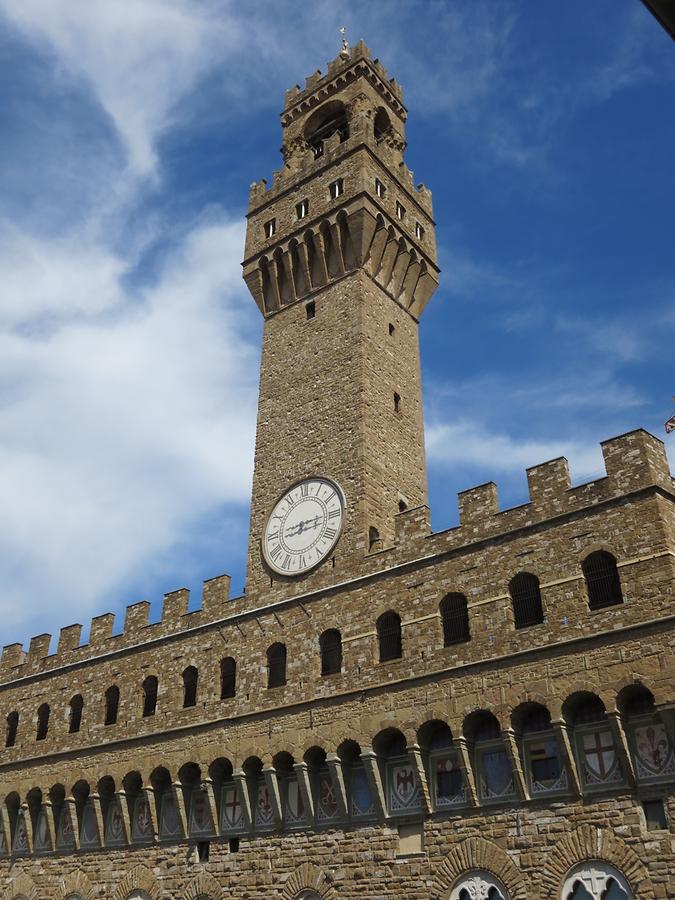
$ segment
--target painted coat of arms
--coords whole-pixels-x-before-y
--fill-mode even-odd
[[[653,722],[648,724],[636,727],[634,731],[634,742],[635,750],[634,757],[637,776],[641,780],[666,778],[675,774],[675,753],[669,741],[667,733],[663,723]]]
[[[106,846],[122,846],[126,844],[123,815],[120,803],[119,798],[115,797],[109,803],[105,834],[105,842]]]
[[[305,820],[305,807],[299,783],[296,778],[290,778],[287,783],[286,792],[285,817],[287,824],[292,825],[304,824]]]
[[[368,816],[372,816],[375,811],[373,799],[368,778],[365,770],[361,767],[352,769],[350,787],[350,801],[351,815],[356,818]]]
[[[338,814],[338,807],[334,784],[330,773],[326,772],[322,772],[319,776],[318,783],[318,792],[317,815],[318,820],[323,822],[332,820],[336,818]]]
[[[132,842],[145,843],[153,841],[153,833],[151,812],[148,798],[146,792],[141,792],[136,798],[134,804],[132,827]]]
[[[34,849],[36,853],[47,852],[51,852],[52,849],[46,809],[42,807],[38,814],[34,835]]]
[[[466,787],[455,754],[450,754],[445,756],[434,758],[432,763],[434,767],[434,808],[441,808],[466,803],[467,795]]]
[[[257,792],[255,814],[255,825],[259,828],[268,828],[273,827],[274,822],[272,801],[269,790],[266,784],[260,783],[257,788]]]
[[[23,810],[19,810],[17,816],[15,827],[12,849],[13,854],[20,855],[27,853],[28,849],[28,844],[27,833]]]
[[[406,762],[391,764],[388,768],[388,804],[390,813],[396,813],[419,809],[421,805],[421,790],[416,770],[413,764],[407,761]]]
[[[182,829],[179,811],[173,789],[166,789],[162,795],[161,799],[160,834],[160,838],[167,838],[182,837]]]
[[[234,784],[230,784],[223,787],[221,797],[221,831],[226,832],[234,832],[241,831],[244,825],[243,812],[239,797],[238,790]]]
[[[619,761],[617,757],[612,733],[608,728],[595,731],[584,733],[581,738],[583,780],[585,785],[589,786],[622,782],[623,777]]]
[[[214,830],[209,800],[207,792],[203,790],[196,790],[192,792],[191,803],[190,825],[189,830],[191,835],[208,835],[212,834]]]
[[[74,846],[74,837],[72,829],[70,813],[67,803],[64,802],[58,815],[57,838],[56,842],[57,850],[72,849]]]
[[[98,824],[94,805],[92,800],[88,800],[83,808],[81,829],[80,836],[80,846],[83,848],[99,848],[99,843]]]
[[[481,766],[480,791],[481,799],[493,799],[511,796],[514,792],[513,774],[511,764],[506,753],[503,749],[485,751],[481,756]]]

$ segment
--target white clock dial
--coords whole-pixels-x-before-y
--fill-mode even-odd
[[[274,571],[285,576],[302,574],[315,567],[329,555],[338,540],[344,519],[345,501],[343,492],[335,482],[323,477],[312,477],[304,480],[289,488],[277,502],[267,522],[262,541],[262,550],[266,563]]]

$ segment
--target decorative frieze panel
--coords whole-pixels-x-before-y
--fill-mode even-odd
[[[182,840],[183,834],[180,812],[173,789],[168,789],[163,792],[160,802],[160,839],[165,840]]]
[[[567,792],[569,788],[569,779],[567,769],[562,761],[558,741],[553,733],[528,737],[524,742],[524,755],[528,786],[531,796],[537,796]]]
[[[38,813],[35,826],[34,833],[33,849],[36,854],[48,853],[53,850],[48,817],[48,810],[43,806]]]
[[[132,843],[151,843],[154,838],[151,813],[149,801],[146,793],[143,792],[134,799],[131,829]]]
[[[476,753],[477,780],[479,800],[487,802],[503,801],[515,798],[516,794],[512,765],[504,746],[500,744],[481,747]]]
[[[16,856],[26,855],[29,851],[28,842],[28,836],[24,811],[20,808],[17,813],[17,816],[14,828],[14,835],[12,845],[12,854]]]
[[[69,851],[75,849],[75,839],[68,802],[64,802],[58,811],[56,818],[57,822],[57,828],[56,847],[57,851]]]
[[[575,736],[576,746],[582,786],[585,790],[591,790],[608,786],[624,784],[625,780],[616,749],[613,732],[608,725],[599,723],[595,727],[579,729]]]
[[[120,800],[117,796],[110,800],[106,819],[105,836],[105,845],[108,847],[120,847],[126,845],[126,839],[124,819]]]
[[[350,815],[357,820],[366,819],[375,817],[375,806],[369,779],[363,766],[354,766],[351,770],[349,783],[350,787],[349,792]]]
[[[80,847],[83,849],[98,849],[100,846],[100,839],[96,811],[93,800],[88,799],[83,807],[80,834]]]
[[[411,759],[407,757],[387,762],[386,770],[387,796],[387,807],[390,815],[401,815],[420,812],[422,808],[422,791],[417,771]]]
[[[254,825],[257,830],[272,830],[275,826],[273,800],[268,786],[265,781],[261,780],[256,784],[255,795]]]
[[[468,790],[460,767],[457,751],[451,750],[432,754],[429,761],[430,782],[432,809],[436,811],[466,805],[468,801]]]
[[[317,792],[316,815],[318,824],[328,824],[335,821],[339,818],[339,811],[337,790],[329,770],[319,771],[317,779]]]
[[[307,816],[300,785],[296,777],[290,776],[285,783],[284,812],[284,824],[289,827],[302,827],[307,825]]]
[[[221,804],[220,827],[221,833],[226,834],[241,834],[245,829],[245,825],[242,805],[240,801],[238,789],[236,785],[232,782],[224,785],[221,792]]]
[[[675,752],[668,736],[665,726],[661,722],[650,720],[642,723],[633,725],[630,732],[636,776],[639,782],[655,782],[672,778],[675,774]]]

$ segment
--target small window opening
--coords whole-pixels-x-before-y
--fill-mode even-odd
[[[424,238],[425,230],[422,225],[418,222],[416,222],[415,227],[415,234],[417,239],[421,240]]]
[[[402,657],[401,619],[395,612],[389,612],[382,615],[379,619],[376,626],[378,639],[380,663]]]
[[[264,223],[264,233],[266,238],[270,238],[275,235],[276,231],[276,219],[274,218]]]
[[[235,853],[239,852],[240,843],[240,839],[237,837],[233,837],[229,839],[229,853]]]
[[[70,704],[69,727],[69,733],[76,733],[80,731],[83,707],[84,702],[81,695],[75,695],[71,700]]]
[[[391,123],[389,117],[384,109],[380,107],[375,115],[374,124],[374,136],[377,142],[391,129]]]
[[[268,648],[267,655],[268,681],[268,688],[280,687],[286,685],[286,663],[287,659],[286,646],[281,643],[275,643]]]
[[[193,666],[189,666],[184,671],[182,676],[184,693],[183,704],[183,708],[193,707],[197,704],[198,669]]]
[[[310,301],[305,307],[307,320],[313,319],[316,314],[316,305],[315,301]]]
[[[339,631],[335,629],[330,629],[322,633],[319,640],[320,646],[321,668],[321,674],[323,677],[340,673],[342,669],[342,648],[341,635]]]
[[[380,180],[376,178],[375,181],[375,188],[376,194],[379,198],[383,199],[386,194],[386,188],[384,184]]]
[[[228,657],[221,660],[221,699],[235,698],[236,693],[236,662],[233,657]]]
[[[467,598],[461,593],[450,593],[441,601],[440,610],[443,633],[443,643],[445,647],[470,640],[470,634]]]
[[[105,713],[104,724],[109,725],[116,724],[117,720],[119,704],[119,689],[115,684],[106,690],[105,695]]]
[[[668,826],[666,812],[663,800],[659,799],[643,800],[643,809],[645,817],[647,829],[648,831],[665,830]]]
[[[398,200],[396,203],[396,215],[399,220],[403,220],[405,218],[406,212],[405,208]]]
[[[389,335],[392,336],[394,335],[395,331],[395,327],[393,323],[389,323],[388,329],[389,331]]]
[[[377,528],[372,525],[369,529],[368,544],[369,542],[369,550],[376,550],[381,548],[381,544],[379,532]]]
[[[148,676],[143,683],[143,709],[142,716],[147,717],[155,715],[157,702],[158,688],[158,680],[156,676]]]
[[[198,857],[200,862],[207,862],[209,859],[210,845],[210,841],[199,841],[197,844]]]
[[[38,716],[36,740],[40,741],[45,739],[47,737],[50,712],[49,704],[42,704],[38,710]]]
[[[296,215],[297,219],[301,219],[307,216],[309,211],[309,203],[308,199],[304,199],[296,205]]]
[[[394,410],[396,413],[400,413],[401,409],[401,398],[399,394],[395,392],[394,395]]]
[[[543,608],[538,578],[530,573],[518,573],[509,584],[509,590],[512,600],[515,628],[519,629],[543,623],[544,619]]]
[[[7,747],[11,747],[15,746],[19,720],[19,713],[13,710],[7,717],[7,726],[5,746]]]
[[[344,180],[341,178],[334,180],[329,186],[330,197],[334,200],[341,196],[344,192]]]
[[[407,510],[408,506],[405,500],[401,499],[400,499],[398,503],[398,506],[399,512],[403,512]]]

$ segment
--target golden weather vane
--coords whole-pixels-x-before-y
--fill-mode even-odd
[[[341,44],[342,44],[339,56],[346,59],[350,57],[350,50],[348,42],[345,37],[346,33],[346,27],[342,27],[339,29],[341,37]]]

